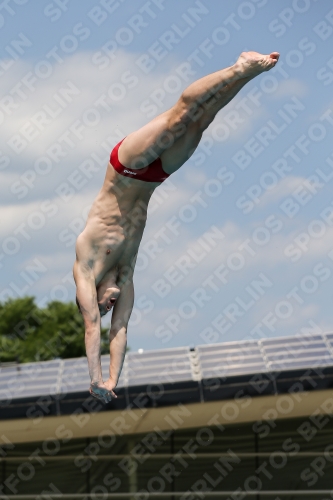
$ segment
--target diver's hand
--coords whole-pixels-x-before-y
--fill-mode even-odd
[[[96,383],[91,383],[89,391],[92,396],[100,400],[104,403],[109,403],[112,399],[112,397],[116,398],[117,397],[113,390],[108,387],[105,382],[94,382]]]
[[[116,388],[116,383],[110,378],[104,382],[105,387],[109,390],[114,398],[117,398],[117,396],[114,392],[115,386]]]

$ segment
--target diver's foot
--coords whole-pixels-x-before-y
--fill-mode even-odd
[[[256,52],[250,51],[250,52],[242,52],[235,64],[235,70],[240,78],[252,77],[256,76],[265,71],[267,71],[274,67],[278,61],[279,57],[280,56],[278,52],[273,52],[268,55],[264,55]]]

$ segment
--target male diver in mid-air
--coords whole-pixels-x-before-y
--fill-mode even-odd
[[[114,390],[118,381],[125,355],[127,340],[127,328],[134,301],[133,276],[136,258],[146,222],[148,202],[155,188],[185,163],[197,147],[204,131],[213,120],[218,111],[228,104],[246,83],[261,73],[274,67],[279,59],[277,51],[265,56],[255,52],[243,52],[234,65],[199,79],[184,90],[179,99],[173,107],[155,118],[137,131],[130,134],[113,149],[103,185],[90,211],[85,229],[78,237],[76,245],[76,259],[73,271],[76,287],[77,303],[84,320],[85,328],[85,343],[91,382],[90,393],[106,403],[116,396]],[[101,317],[113,308],[109,335],[110,345],[110,367],[108,380],[103,381],[100,358],[100,339]]]

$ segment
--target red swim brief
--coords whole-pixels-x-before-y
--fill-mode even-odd
[[[165,173],[162,167],[162,162],[160,158],[156,159],[146,167],[138,169],[131,169],[121,164],[118,157],[118,150],[120,146],[124,139],[113,148],[110,157],[110,162],[114,169],[120,174],[124,176],[143,181],[148,182],[162,182],[168,178],[169,174]]]

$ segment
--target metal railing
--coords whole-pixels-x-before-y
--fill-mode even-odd
[[[319,500],[317,495],[333,495],[333,490],[300,490],[296,491],[288,490],[255,490],[241,493],[245,496],[241,498],[260,496],[260,498],[265,497],[276,497],[276,498],[289,496],[306,497],[312,496]],[[186,500],[186,495],[190,498],[191,493],[195,495],[196,492],[189,490],[188,491],[174,492],[168,492],[152,493],[144,492],[144,498],[169,498],[184,497]],[[63,493],[61,494],[52,494],[52,500],[66,500],[76,500],[91,499],[96,500],[96,493],[69,494]],[[142,499],[143,493],[126,492],[124,493],[103,493],[103,500],[121,498]],[[32,500],[41,499],[40,494],[24,494],[20,495],[0,495],[0,500]],[[217,491],[213,492],[203,491],[200,494],[202,498],[210,497],[223,498],[233,495],[237,492],[233,491]]]
[[[134,454],[126,454],[94,455],[94,462],[98,461],[113,460],[121,460],[127,458],[136,459],[139,461],[143,459],[146,461],[150,459],[156,460],[157,459],[164,459],[169,460],[174,458],[179,459],[183,458],[186,459],[189,455],[185,453],[179,453],[175,454],[169,453],[152,453],[148,458],[146,455]],[[300,452],[296,453],[286,452],[283,453],[285,457],[296,458],[311,458],[327,456],[327,452],[321,451],[318,452],[314,451],[307,451],[305,452]],[[237,457],[242,458],[270,458],[275,452],[237,452]],[[230,458],[230,454],[226,453],[216,453],[213,452],[209,453],[196,453],[196,459],[209,459]],[[67,461],[76,459],[78,455],[60,455],[62,456],[39,455],[40,458],[45,461]],[[0,462],[19,462],[27,460],[30,456],[17,456],[13,457],[0,457]],[[89,454],[85,456],[89,459]],[[332,500],[333,498],[333,488],[332,490]]]

